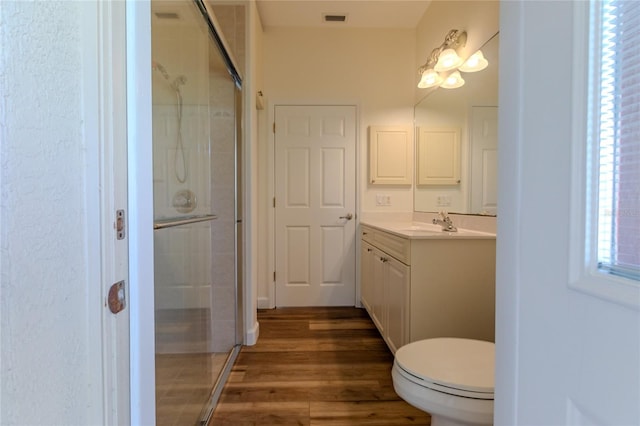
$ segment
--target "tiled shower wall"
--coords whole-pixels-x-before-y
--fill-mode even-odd
[[[211,331],[210,351],[227,352],[235,343],[236,293],[235,282],[236,254],[235,229],[236,223],[235,200],[235,125],[234,86],[214,47],[196,31],[185,28],[179,31],[174,27],[166,29],[166,34],[154,34],[154,60],[162,64],[172,76],[167,82],[160,73],[154,71],[154,199],[156,219],[186,215],[214,214],[218,217],[215,221],[155,231],[156,309],[168,310],[189,309],[206,309],[210,307]],[[169,84],[180,75],[186,76],[187,83],[180,87],[183,95],[183,115],[182,128],[184,151],[187,161],[187,182],[181,183],[175,178],[182,175],[181,151],[177,146],[177,95]],[[197,199],[197,209],[187,213],[175,210],[173,199],[180,190],[191,190]],[[244,28],[243,20],[238,20],[235,12],[223,19],[231,19],[232,25],[225,24],[233,36],[239,23]],[[237,46],[237,40],[232,40],[228,45]],[[231,7],[243,11],[244,7]]]

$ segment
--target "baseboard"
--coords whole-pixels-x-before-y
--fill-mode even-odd
[[[259,323],[256,321],[253,326],[247,329],[246,339],[245,341],[245,345],[250,346],[252,346],[256,344],[259,336]]]
[[[260,309],[273,309],[274,306],[270,303],[270,301],[268,297],[258,297],[257,300],[257,308]]]

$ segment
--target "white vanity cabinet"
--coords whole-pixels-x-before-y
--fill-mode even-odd
[[[412,341],[435,337],[462,337],[494,341],[495,281],[495,238],[475,238],[453,237],[431,238],[407,238],[362,224],[361,229],[361,301],[392,352]]]
[[[370,316],[386,342],[393,352],[407,341],[408,323],[408,311],[410,276],[410,267],[406,264],[408,246],[407,241],[396,236],[380,234],[370,228],[363,227],[362,234],[361,263],[361,280],[363,284],[361,288],[362,301]]]

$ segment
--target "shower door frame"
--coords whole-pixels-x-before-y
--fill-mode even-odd
[[[130,344],[128,353],[121,349],[115,356],[119,359],[130,359],[129,381],[130,409],[130,421],[121,424],[156,424],[155,384],[154,275],[153,257],[148,255],[154,251],[153,222],[153,178],[152,147],[151,42],[151,0],[138,0],[125,2],[126,11],[127,133],[128,180],[127,187],[129,216],[129,278]],[[239,312],[236,312],[236,341],[241,344],[244,334],[243,290],[241,282],[237,282],[236,287]],[[244,271],[243,265],[238,265],[240,274]],[[242,126],[238,123],[238,131],[241,136]],[[236,87],[241,86],[241,81],[236,80]],[[243,248],[238,246],[238,253],[243,253]],[[244,100],[244,92],[241,91],[240,99]],[[237,219],[244,212],[238,210]],[[238,191],[242,189],[238,180]],[[239,109],[244,113],[244,105]],[[241,156],[236,160],[241,163]]]

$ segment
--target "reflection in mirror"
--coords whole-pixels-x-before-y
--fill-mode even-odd
[[[453,213],[495,215],[497,207],[497,117],[498,95],[498,53],[499,37],[496,33],[481,49],[490,66],[479,72],[462,74],[466,85],[456,89],[433,89],[415,106],[416,146],[416,184],[414,194],[414,210],[422,212],[435,212],[443,210]],[[433,157],[433,147],[455,145],[453,141],[443,140],[432,143],[432,135],[441,134],[443,130],[449,133],[457,132],[459,136],[459,154],[454,161],[459,162],[459,178],[442,185],[442,181],[426,180],[422,178],[433,171],[435,166],[442,171],[447,172],[447,163]],[[446,148],[436,155],[450,152],[453,148]]]

